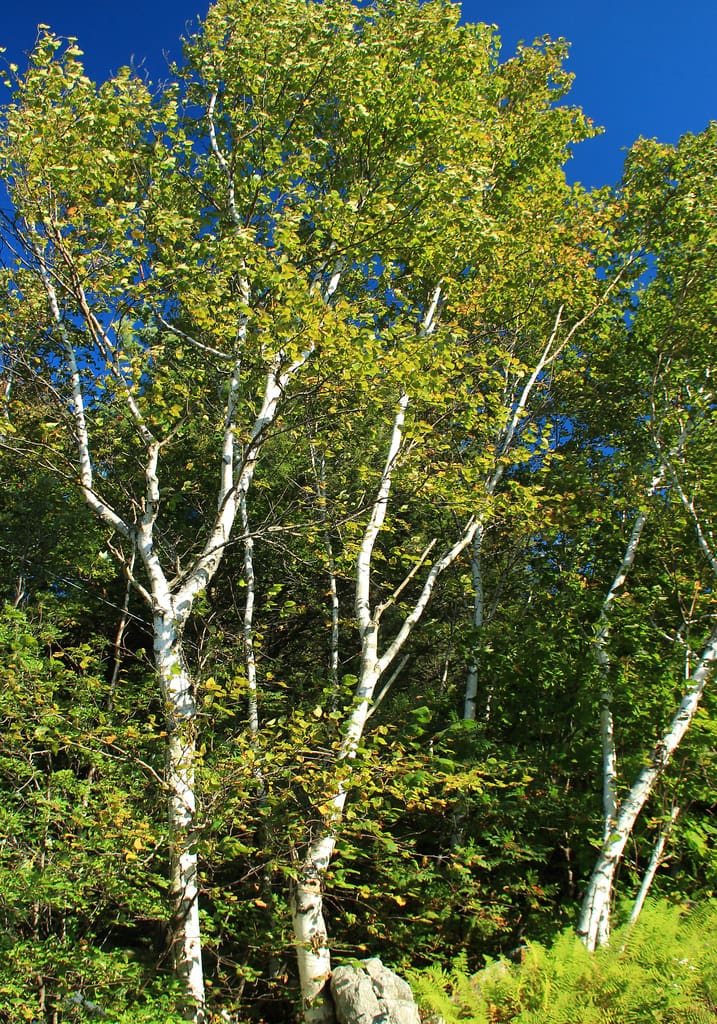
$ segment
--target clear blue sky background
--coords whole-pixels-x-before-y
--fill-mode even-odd
[[[604,0],[599,4],[576,0],[464,0],[463,19],[497,24],[503,41],[503,56],[511,55],[520,39],[529,43],[538,36],[566,37],[572,44],[569,66],[576,76],[571,100],[606,129],[605,136],[579,147],[568,169],[571,180],[579,180],[589,187],[618,181],[626,149],[640,134],[673,144],[684,132],[700,132],[717,114],[717,0]],[[76,35],[85,54],[88,74],[100,80],[123,64],[143,62],[155,82],[167,74],[167,59],[180,57],[179,37],[206,11],[206,0],[6,0],[0,18],[0,44],[8,48],[7,58],[23,65],[23,53],[32,47],[38,23],[47,23],[60,35]]]

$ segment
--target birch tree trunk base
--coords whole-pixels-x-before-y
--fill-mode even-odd
[[[296,883],[292,897],[292,916],[301,991],[303,1020],[307,1024],[335,1024],[336,1019],[329,989],[329,981],[331,973],[331,960],[324,918],[320,876],[310,877],[305,869],[304,876]]]

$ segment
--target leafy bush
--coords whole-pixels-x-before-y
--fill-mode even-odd
[[[411,979],[417,994],[426,1009],[443,1017],[447,1024],[508,1024],[574,1024],[577,1020],[584,1024],[705,1024],[717,1021],[717,906],[713,903],[691,910],[661,902],[647,905],[638,923],[615,930],[611,945],[590,955],[572,931],[564,931],[549,950],[538,943],[528,944],[518,965],[499,959],[474,976],[469,975],[465,962],[457,962],[450,972],[436,967]]]

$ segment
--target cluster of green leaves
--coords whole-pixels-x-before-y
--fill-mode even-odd
[[[111,695],[100,658],[90,643],[76,647],[59,627],[6,605],[0,620],[0,661],[4,683],[0,697],[0,776],[4,799],[0,814],[2,947],[13,954],[3,957],[2,1005],[14,1010],[7,1020],[35,1020],[43,1006],[57,1006],[76,990],[101,1003],[121,1008],[134,998],[141,1004],[152,954],[152,927],[161,928],[167,889],[157,857],[165,829],[155,796],[147,797],[146,779],[157,772],[157,742],[129,685]]]

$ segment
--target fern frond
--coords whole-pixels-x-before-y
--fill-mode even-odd
[[[717,904],[713,903],[689,911],[684,907],[663,902],[646,904],[638,923],[615,930],[611,946],[589,954],[572,931],[563,932],[548,950],[538,943],[528,943],[519,965],[497,960],[475,975],[468,975],[464,959],[458,959],[450,972],[435,968],[414,977],[414,986],[422,1004],[451,1024],[648,1024],[717,1024]]]

